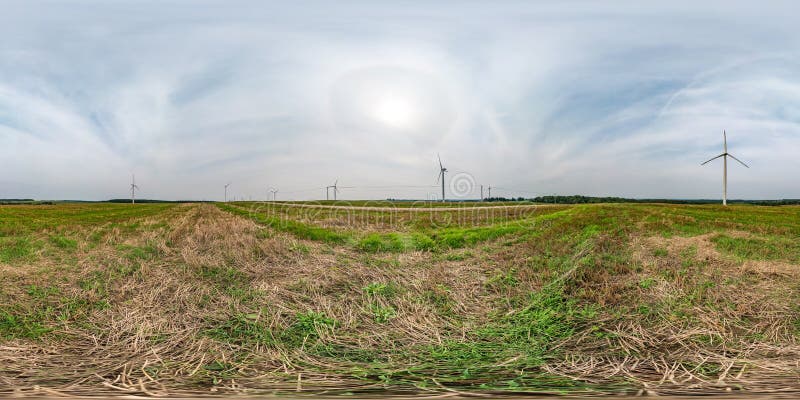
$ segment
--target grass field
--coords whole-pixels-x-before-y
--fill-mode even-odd
[[[800,390],[800,207],[700,206],[646,204],[544,205],[471,204],[431,211],[430,204],[356,203],[365,209],[302,207],[292,203],[13,205],[0,207],[0,394],[107,393],[150,395],[170,393],[302,392],[334,394],[440,392],[663,393]]]

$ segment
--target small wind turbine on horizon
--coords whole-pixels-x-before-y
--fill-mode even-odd
[[[437,156],[440,168],[439,173],[437,176],[437,184],[440,180],[441,182],[442,194],[442,202],[446,202],[445,195],[445,174],[447,170],[443,165],[439,154],[437,152]]]
[[[276,194],[278,193],[278,189],[272,188],[270,188],[269,191],[272,195],[273,201],[277,200],[276,199]]]
[[[338,178],[333,185],[329,186],[326,187],[326,200],[329,200],[329,189],[333,188],[333,193],[334,201],[338,200],[337,199],[338,186]]]
[[[732,155],[728,153],[727,146],[727,137],[725,129],[723,132],[723,153],[708,160],[702,163],[701,162],[701,166],[706,164],[718,158],[722,157],[724,162],[723,171],[723,205],[727,207],[727,159],[729,156],[747,168],[749,168],[749,166],[743,162]]]
[[[231,184],[230,182],[224,185],[224,201],[227,202],[227,189]]]
[[[135,190],[139,189],[137,185],[135,183],[135,174],[132,174],[132,181],[130,186],[131,194],[131,200],[132,204],[135,204]]]

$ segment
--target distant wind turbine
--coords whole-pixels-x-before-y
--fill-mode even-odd
[[[270,188],[269,191],[272,195],[272,200],[275,201],[276,199],[276,194],[278,193],[278,189],[272,188]]]
[[[439,173],[437,177],[437,184],[440,180],[441,181],[442,193],[442,202],[445,202],[445,174],[447,170],[443,165],[439,154],[437,152],[437,157],[439,162],[440,168]]]
[[[224,201],[227,202],[227,189],[231,184],[230,182],[226,184],[225,183],[224,188],[225,193],[224,197]]]
[[[326,187],[326,200],[329,200],[329,189],[333,188],[333,194],[334,200],[335,202],[337,198],[338,186],[338,178],[333,185],[329,186]]]
[[[723,205],[727,206],[727,158],[730,157],[738,162],[747,168],[750,168],[746,164],[732,155],[728,153],[727,148],[727,138],[726,133],[727,132],[723,131],[724,144],[723,145],[723,153],[708,160],[700,164],[704,165],[718,158],[722,157],[724,162],[723,173]]]
[[[132,181],[130,186],[131,194],[131,200],[132,204],[135,204],[135,190],[139,189],[137,185],[135,183],[135,176],[136,175],[132,174]]]

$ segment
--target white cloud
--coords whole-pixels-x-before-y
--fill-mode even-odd
[[[435,187],[368,188],[391,185],[427,186],[435,184],[437,151],[452,171],[470,171],[480,183],[530,192],[648,197],[715,197],[719,191],[719,167],[697,165],[718,151],[721,129],[729,129],[732,153],[753,164],[751,169],[731,169],[731,197],[765,198],[800,197],[793,175],[800,163],[794,153],[800,143],[800,72],[796,63],[800,42],[794,33],[795,4],[777,1],[767,8],[747,2],[596,3],[592,2],[511,3],[459,2],[416,4],[306,2],[289,6],[259,2],[95,2],[5,2],[0,29],[0,79],[0,197],[77,198],[100,199],[125,196],[129,172],[135,171],[144,197],[219,199],[225,182],[232,181],[234,195],[263,197],[268,186],[280,187],[284,198],[320,198],[333,179],[353,188],[343,191],[346,198],[423,197]]]

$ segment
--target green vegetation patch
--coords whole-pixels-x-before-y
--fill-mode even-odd
[[[260,314],[246,314],[236,313],[227,320],[223,321],[215,322],[213,327],[205,330],[205,335],[218,340],[239,345],[256,345],[271,346],[275,344],[276,340],[270,328],[260,321]]]
[[[323,331],[333,329],[338,323],[321,312],[308,311],[295,314],[293,319],[286,327],[272,327],[264,321],[261,314],[251,314],[235,313],[225,320],[219,321],[209,321],[209,327],[203,331],[203,335],[225,342],[242,346],[261,346],[290,349],[315,346]]]
[[[54,331],[57,324],[70,321],[74,322],[86,320],[92,311],[107,308],[109,303],[102,301],[91,301],[81,297],[71,296],[60,296],[59,291],[53,288],[45,288],[34,286],[29,286],[26,291],[31,298],[28,302],[15,304],[0,310],[0,338],[9,339],[38,339],[45,335]]]
[[[297,313],[294,322],[280,333],[280,342],[291,347],[299,347],[316,342],[324,330],[332,329],[337,325],[337,321],[320,312],[309,311],[304,313]]]
[[[419,250],[422,251],[433,250],[435,247],[435,241],[423,233],[416,232],[411,234],[395,233],[378,234],[378,233],[369,234],[359,240],[356,246],[360,250],[371,253],[378,252],[399,252]]]
[[[303,223],[298,221],[275,217],[271,217],[260,213],[252,212],[230,205],[217,203],[218,207],[223,210],[252,219],[262,224],[279,231],[290,233],[302,239],[335,243],[345,243],[350,237],[350,235],[336,232],[332,230]]]
[[[61,235],[54,235],[50,237],[50,242],[59,248],[64,249],[75,249],[79,246],[77,240],[71,239]]]
[[[32,257],[37,249],[41,248],[40,244],[27,237],[19,238],[15,238],[0,238],[0,262],[8,263],[25,259]]]
[[[712,241],[720,251],[730,254],[742,259],[761,260],[775,260],[800,261],[800,241],[781,237],[733,237],[722,234],[712,238]]]
[[[403,354],[409,358],[402,363],[407,367],[397,370],[380,370],[385,380],[397,382],[427,380],[433,378],[440,382],[478,389],[530,389],[549,385],[552,377],[535,371],[535,367],[543,364],[546,359],[559,357],[553,347],[554,343],[571,335],[584,323],[594,316],[593,309],[580,306],[574,301],[567,298],[560,287],[552,286],[530,294],[524,306],[510,313],[500,315],[485,325],[474,330],[464,340],[448,339],[441,344],[421,346]],[[435,302],[446,301],[435,295]]]

